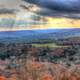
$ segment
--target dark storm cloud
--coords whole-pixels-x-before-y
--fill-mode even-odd
[[[0,14],[16,14],[14,13],[18,10],[13,9],[3,8],[0,9]]]
[[[80,13],[67,12],[65,12],[53,10],[42,8],[43,9],[36,12],[36,13],[43,16],[56,17],[65,17],[69,18],[80,19]]]
[[[48,16],[55,17],[53,16],[58,17],[58,16],[61,17],[59,16],[64,17],[79,18],[80,18],[80,0],[0,0],[0,11],[1,15],[3,13],[11,13],[18,12],[22,9],[20,8],[21,6],[19,5],[26,5],[27,7],[27,2],[28,3],[32,5],[35,4],[33,5],[38,5],[36,6],[40,8],[40,10],[37,10],[35,13],[45,16]],[[22,6],[22,7],[28,9],[26,10],[31,10],[32,11],[30,7],[30,6],[26,8],[26,7]],[[7,9],[2,9],[5,8]]]
[[[76,12],[80,12],[80,0],[23,0],[37,5],[38,5],[42,7],[48,8],[53,10],[64,11]]]
[[[29,3],[37,5],[42,8],[42,10],[37,12],[38,13],[45,16],[47,15],[48,16],[60,16],[69,17],[76,18],[80,18],[80,14],[79,16],[80,12],[80,0],[24,0],[25,2],[29,2]]]

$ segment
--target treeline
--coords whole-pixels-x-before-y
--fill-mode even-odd
[[[57,48],[42,47],[35,47],[30,44],[27,44],[23,43],[25,44],[7,44],[9,45],[1,44],[0,47],[0,59],[5,60],[6,58],[9,59],[13,56],[16,58],[17,58],[21,59],[19,58],[31,59],[32,61],[33,57],[35,61],[43,62],[46,61],[54,63],[59,63],[60,61],[67,62],[80,63],[80,46],[78,45],[73,45],[69,47]]]

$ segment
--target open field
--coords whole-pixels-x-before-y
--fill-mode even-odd
[[[56,48],[60,48],[67,47],[69,46],[64,46],[58,45],[54,43],[50,43],[40,44],[33,43],[35,44],[31,44],[34,46],[37,47],[43,47]]]

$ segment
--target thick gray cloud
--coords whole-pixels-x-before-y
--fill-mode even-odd
[[[63,11],[68,12],[66,11],[75,12],[80,12],[80,0],[25,0],[25,1],[38,5],[42,7],[48,8],[54,10]]]
[[[80,18],[80,14],[79,16],[80,12],[80,0],[24,0],[25,2],[29,2],[29,3],[37,5],[41,7],[42,9],[43,10],[36,12],[42,15],[49,16],[60,16],[69,17],[76,18]]]
[[[0,14],[7,14],[7,13],[11,14],[15,14],[17,10],[15,9],[11,9],[5,8],[1,8],[0,10]]]
[[[79,18],[80,18],[80,0],[0,0],[0,13],[13,12],[18,11],[19,10],[21,6],[19,5],[23,5],[27,6],[26,2],[27,3],[37,5],[40,9],[41,10],[37,10],[36,13],[44,16],[49,16],[54,17],[52,16],[59,17],[57,16],[61,17],[59,16],[64,17]],[[28,10],[30,7],[27,7]],[[24,1],[24,5],[23,3]]]

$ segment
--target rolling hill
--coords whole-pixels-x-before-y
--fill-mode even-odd
[[[67,38],[71,37],[69,38],[74,37],[80,37],[80,29],[47,29],[45,30],[30,30],[16,31],[6,31],[0,32],[0,42],[18,42],[16,41],[20,42],[18,41],[25,42],[36,42],[36,40],[49,40],[62,39]]]

